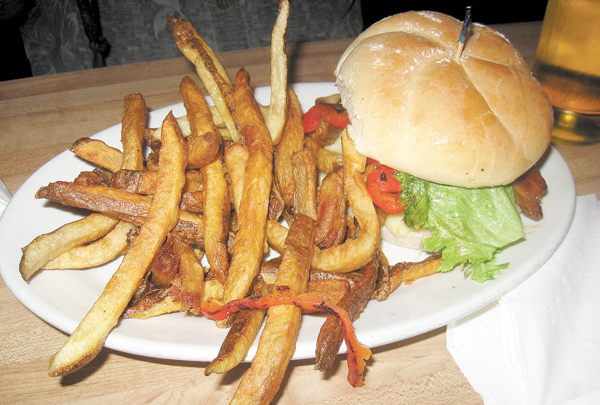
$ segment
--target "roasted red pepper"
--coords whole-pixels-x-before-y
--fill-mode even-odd
[[[371,351],[357,340],[352,324],[347,312],[342,308],[320,297],[308,293],[298,294],[286,287],[278,287],[275,293],[262,296],[254,296],[230,301],[225,304],[213,299],[203,301],[200,310],[208,319],[219,320],[226,319],[229,315],[245,309],[264,309],[279,305],[292,305],[301,308],[319,311],[334,315],[340,319],[344,328],[344,336],[347,348],[347,354],[348,372],[347,379],[352,386],[357,387],[364,385],[364,373],[367,361],[370,357]]]
[[[320,120],[324,119],[333,126],[340,128],[345,128],[350,122],[347,113],[340,113],[330,106],[322,104],[317,104],[310,108],[304,116],[303,120],[304,132],[307,133],[313,132],[316,130]]]
[[[406,207],[398,201],[400,197],[401,187],[402,186],[400,181],[394,177],[394,170],[386,166],[380,165],[375,169],[367,175],[367,189],[375,204],[389,214],[397,214],[403,212]]]

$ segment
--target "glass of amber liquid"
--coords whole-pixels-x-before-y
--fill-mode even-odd
[[[554,126],[552,136],[553,142],[573,145],[600,142],[600,0],[549,0],[546,10],[541,34],[532,71],[547,93],[554,110]]]

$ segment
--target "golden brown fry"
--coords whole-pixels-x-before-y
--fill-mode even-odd
[[[246,169],[246,165],[249,155],[247,148],[242,144],[235,142],[226,146],[224,155],[224,159],[227,169],[231,186],[231,196],[236,213],[239,217],[240,211],[240,206],[243,193],[244,183],[244,174]]]
[[[169,114],[163,124],[163,134],[156,190],[145,222],[117,270],[108,283],[100,297],[65,343],[51,359],[48,373],[52,376],[65,375],[78,369],[92,360],[100,350],[107,335],[114,326],[134,293],[142,281],[150,263],[171,229],[177,224],[179,216],[179,200],[185,181],[184,173],[187,162],[187,153],[184,142],[173,115]]]
[[[345,196],[343,179],[337,171],[333,171],[326,176],[322,181],[319,189],[317,203],[317,232],[315,242],[318,247],[323,249],[339,245],[343,242],[346,235],[346,217],[347,201]]]
[[[220,149],[222,141],[218,133],[209,132],[201,135],[193,134],[186,138],[186,143],[188,148],[190,160],[188,164],[188,168],[200,168],[211,162],[217,155]]]
[[[73,182],[78,184],[95,185],[105,185],[107,186],[111,184],[113,175],[96,168],[92,171],[81,171],[73,181]]]
[[[294,214],[301,213],[310,217],[315,221],[317,220],[316,201],[316,192],[317,172],[316,161],[313,154],[308,149],[304,149],[293,153],[291,157],[292,172],[295,185],[294,196],[294,203],[293,210]]]
[[[156,179],[157,172],[146,170],[131,170],[121,169],[113,175],[111,186],[132,193],[147,195],[153,194],[155,189]]]
[[[121,122],[121,141],[123,148],[123,158],[121,166],[122,169],[139,170],[143,169],[144,163],[144,158],[142,148],[148,113],[144,100],[141,94],[130,94],[125,96]]]
[[[357,239],[347,239],[343,244],[322,250],[316,250],[313,260],[313,267],[319,270],[344,272],[353,271],[366,265],[372,258],[379,244],[380,238],[380,230],[378,218],[371,198],[367,190],[365,182],[362,176],[366,163],[366,158],[358,153],[355,149],[352,141],[344,130],[342,137],[344,164],[344,188],[351,208],[360,227],[360,232]]]
[[[186,139],[189,152],[188,163],[188,167],[195,168],[200,168],[211,162],[218,152],[221,142],[218,130],[214,124],[209,106],[201,90],[189,76],[185,76],[180,85],[180,89],[190,125],[192,135]]]
[[[231,136],[234,141],[239,141],[238,130],[234,118],[235,112],[233,98],[233,87],[225,71],[212,50],[205,41],[189,23],[182,18],[176,18],[169,15],[168,20],[169,26],[172,32],[177,45],[186,58],[193,63],[200,78],[218,109]]]
[[[53,270],[60,269],[83,269],[101,265],[106,263],[116,258],[128,247],[127,238],[128,233],[136,227],[132,224],[121,220],[108,234],[92,243],[78,246],[71,249],[44,264],[41,269],[49,269]],[[94,216],[99,214],[90,214]]]
[[[244,138],[249,155],[246,166],[237,232],[233,247],[233,252],[226,284],[224,298],[225,302],[245,296],[259,271],[265,242],[266,224],[270,191],[272,183],[272,168],[273,150],[269,133],[260,114],[248,82],[248,75],[246,71],[241,69],[236,77],[235,99],[236,105],[236,116],[240,126],[240,132]]]
[[[365,307],[370,299],[375,289],[381,265],[378,253],[376,254],[372,261],[368,264],[362,274],[362,277],[340,301],[338,305],[346,310],[350,319],[354,322]],[[315,369],[323,371],[332,366],[338,353],[339,349],[344,338],[342,322],[336,316],[328,315],[326,320],[322,326],[317,340]]]
[[[150,195],[154,193],[156,181],[157,172],[146,170],[129,170],[121,169],[112,176],[111,186],[120,189],[133,193],[139,194]],[[191,192],[200,191],[203,189],[202,182],[202,177],[199,171],[195,170],[188,170],[186,173],[186,183],[184,187],[184,192]]]
[[[175,291],[177,287],[171,287],[167,288],[154,290],[145,295],[140,299],[130,304],[122,313],[122,318],[127,319],[147,319],[165,314],[182,311],[182,302],[179,300]]]
[[[182,80],[180,86],[180,92],[183,99],[183,103],[187,113],[187,117],[190,124],[191,133],[194,134],[201,135],[209,132],[216,135],[218,132],[213,120],[210,108],[201,89],[196,84],[190,76],[185,76]]]
[[[74,143],[69,149],[78,156],[87,161],[114,173],[120,169],[122,164],[123,158],[122,152],[115,148],[109,146],[101,140],[88,138],[81,138]]]
[[[130,222],[140,227],[144,223],[152,198],[109,187],[99,186],[88,186],[65,182],[54,182],[40,189],[36,194],[36,198],[46,198],[67,205],[99,212],[109,216]],[[178,235],[194,246],[202,248],[204,244],[204,217],[184,211],[180,211],[180,219],[173,231],[173,235]]]
[[[194,192],[186,192],[182,193],[182,197],[180,205],[181,210],[196,214],[202,214],[204,211],[204,195],[203,191],[196,191]]]
[[[336,153],[323,148],[313,139],[309,137],[305,137],[305,147],[311,150],[315,154],[317,161],[317,166],[321,172],[325,173],[329,173],[343,166],[343,159],[342,155]]]
[[[288,0],[280,0],[278,15],[277,19],[273,28],[270,51],[271,63],[271,86],[270,105],[266,117],[266,125],[269,130],[273,144],[276,145],[280,142],[286,121],[288,99],[287,90],[287,65],[286,42],[286,33],[290,6]]]
[[[356,239],[347,239],[343,244],[321,250],[316,248],[312,264],[314,270],[344,272],[354,271],[366,265],[372,258],[379,244],[380,234],[379,220],[371,198],[368,193],[362,173],[365,169],[366,158],[355,151],[353,143],[345,132],[342,136],[344,152],[344,186],[350,206],[360,227],[360,232]],[[281,253],[283,241],[287,232],[286,228],[274,221],[269,221],[267,231],[270,246]]]
[[[179,256],[175,254],[171,237],[169,235],[165,241],[156,253],[149,268],[152,284],[160,288],[170,287],[172,281],[178,273],[179,265]]]
[[[302,121],[303,116],[299,100],[290,85],[288,89],[289,102],[288,109],[287,118],[282,137],[274,152],[274,166],[275,180],[280,193],[285,203],[289,206],[293,206],[294,202],[294,189],[295,189],[290,158],[293,153],[302,150],[304,146],[304,131]]]
[[[229,232],[229,218],[231,209],[231,205],[228,186],[223,169],[223,163],[220,155],[209,164],[203,167],[201,171],[204,177],[204,210],[205,226],[204,231],[205,253],[209,264],[215,276],[222,284],[226,282],[229,265],[229,261],[227,249],[227,240]]]
[[[397,288],[403,283],[410,284],[416,280],[431,275],[436,274],[439,267],[443,262],[440,254],[431,256],[420,262],[400,262],[391,267],[388,272],[383,275],[378,282],[375,298],[379,301],[383,301]]]
[[[244,375],[236,391],[231,403],[236,404],[258,403],[267,405],[273,399],[284,377],[287,366],[294,352],[301,321],[301,309],[292,305],[283,305],[269,308],[266,324],[259,340],[257,352],[250,368]],[[290,228],[283,257],[279,270],[275,286],[285,286],[295,292],[302,293],[306,291],[314,248],[315,225],[313,219],[299,212]]]
[[[221,347],[217,356],[205,369],[204,374],[208,376],[212,373],[222,374],[230,370],[240,363],[245,358],[259,331],[263,321],[266,310],[253,310],[251,311],[243,311],[237,314],[229,331]],[[252,295],[265,295],[269,293],[268,289],[261,277],[258,277],[252,289]]]
[[[66,224],[50,233],[44,234],[37,237],[25,247],[22,249],[23,253],[19,266],[19,270],[24,280],[27,280],[45,264],[49,261],[53,259],[75,247],[85,243],[93,241],[103,236],[115,227],[118,222],[116,219],[106,217],[99,214],[92,214],[85,218]]]
[[[174,252],[179,256],[179,269],[181,280],[180,291],[181,289],[181,310],[195,313],[199,312],[200,304],[203,298],[203,294],[205,286],[204,279],[204,268],[191,247],[187,244],[176,238],[173,241]]]

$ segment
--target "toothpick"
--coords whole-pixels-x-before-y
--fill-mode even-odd
[[[463,23],[463,25],[459,39],[457,48],[457,52],[455,54],[455,61],[459,62],[462,52],[464,48],[468,31],[472,23],[471,16],[471,6],[467,6],[465,10],[465,17]]]

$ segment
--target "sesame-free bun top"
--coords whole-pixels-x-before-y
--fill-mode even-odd
[[[349,134],[359,152],[393,168],[432,182],[472,188],[511,183],[539,160],[549,145],[553,119],[551,106],[546,95],[521,56],[501,33],[476,23],[471,26],[462,53],[457,57],[462,22],[444,14],[432,12],[407,12],[389,17],[373,25],[358,36],[341,57],[335,73],[342,100],[350,116]]]

